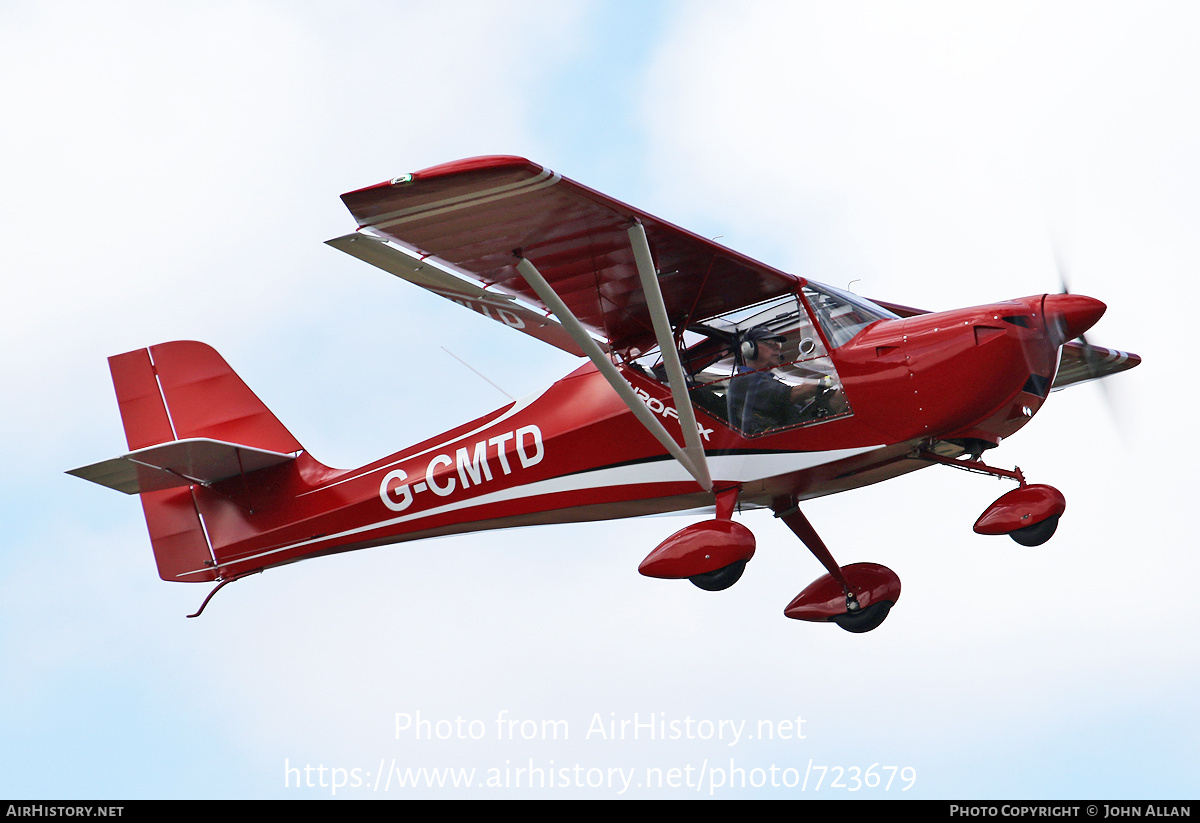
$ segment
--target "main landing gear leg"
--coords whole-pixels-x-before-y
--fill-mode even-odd
[[[731,587],[741,578],[749,558],[737,560],[730,564],[716,570],[693,575],[688,578],[695,586],[706,591],[722,591]],[[716,492],[716,521],[731,521],[740,492],[740,487],[735,486]]]
[[[884,620],[900,595],[900,582],[898,576],[888,568],[878,564],[859,563],[840,568],[820,537],[796,504],[791,504],[776,510],[775,516],[783,521],[799,538],[828,571],[798,595],[785,610],[785,615],[791,618],[819,622],[832,621],[848,632],[863,633],[877,628]]]

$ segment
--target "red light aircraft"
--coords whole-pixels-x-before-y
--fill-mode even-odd
[[[940,464],[1011,479],[1019,484],[984,511],[974,529],[1038,546],[1052,535],[1066,504],[1059,491],[983,462],[981,455],[1028,423],[1053,389],[1122,371],[1140,363],[1138,356],[1087,344],[1081,336],[1106,310],[1095,298],[1049,293],[936,314],[871,300],[776,270],[516,157],[490,156],[448,163],[342,195],[360,229],[328,243],[394,275],[590,361],[545,390],[359,469],[337,470],[317,462],[212,349],[198,342],[168,342],[109,358],[130,454],[70,473],[141,497],[159,573],[163,580],[218,583],[200,608],[225,584],[262,570],[317,556],[440,535],[536,524],[585,521],[715,507],[715,516],[688,526],[664,541],[639,566],[644,576],[688,579],[704,590],[723,590],[737,581],[755,550],[754,534],[732,517],[744,508],[771,508],[828,570],[785,607],[789,618],[833,622],[852,633],[872,630],[882,622],[901,593],[896,573],[873,562],[839,566],[800,509],[803,502]]]

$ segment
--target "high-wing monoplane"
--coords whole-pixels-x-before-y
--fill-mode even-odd
[[[1138,356],[1089,344],[1081,337],[1106,311],[1101,301],[1074,294],[1041,294],[952,311],[926,312],[862,297],[775,269],[516,157],[488,156],[444,164],[342,195],[359,229],[328,244],[399,277],[588,361],[549,388],[360,468],[340,471],[317,462],[212,348],[197,342],[167,342],[108,358],[130,453],[71,473],[140,497],[160,576],[168,581],[217,583],[212,592],[251,573],[322,555],[461,532],[695,510],[713,515],[681,529],[648,554],[638,570],[649,577],[683,579],[712,592],[735,584],[755,551],[755,537],[734,515],[749,508],[770,508],[803,542],[827,571],[792,600],[784,614],[863,633],[880,625],[900,595],[899,578],[874,562],[840,566],[801,510],[806,501],[938,465],[997,476],[1018,484],[980,515],[974,530],[1037,546],[1051,537],[1066,506],[1061,492],[984,462],[983,455],[1029,422],[1053,390],[1137,366]]]

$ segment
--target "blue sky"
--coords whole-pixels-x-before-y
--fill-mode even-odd
[[[360,771],[336,797],[1195,797],[1200,731],[1191,505],[1186,428],[1197,400],[1186,355],[1187,312],[1197,304],[1197,13],[1185,3],[507,3],[362,3],[94,4],[10,2],[0,9],[1,244],[7,312],[1,325],[6,475],[0,482],[0,653],[0,795],[34,797],[331,797],[333,787],[285,785],[291,766]],[[970,533],[975,516],[1008,485],[939,468],[809,505],[807,513],[841,562],[881,561],[900,573],[905,593],[884,627],[864,637],[783,619],[782,608],[822,570],[788,531],[765,515],[746,516],[760,547],[742,582],[720,595],[638,576],[636,564],[686,517],[509,531],[388,547],[285,567],[227,587],[199,620],[186,620],[208,589],[158,581],[137,502],[62,472],[119,454],[124,444],[105,357],[169,339],[212,343],[317,458],[337,467],[361,464],[501,405],[506,399],[441,351],[443,344],[516,396],[569,372],[573,359],[323,246],[354,227],[337,194],[460,156],[515,153],[786,270],[883,299],[940,310],[1058,289],[1051,235],[1068,254],[1072,289],[1109,303],[1091,339],[1144,355],[1143,367],[1111,381],[1112,414],[1095,384],[1055,394],[1033,423],[989,458],[1064,491],[1069,508],[1053,541],[1034,551]],[[803,717],[804,739],[606,739],[587,734],[592,721],[633,718],[779,729]],[[712,785],[719,771],[788,775],[875,765],[913,768],[911,790]],[[375,790],[375,775],[392,767],[496,770],[503,788]],[[416,740],[395,718],[479,722],[480,739]],[[709,777],[700,787],[614,786],[609,776],[669,768]],[[566,721],[570,739],[502,739],[500,714],[528,722]],[[513,788],[516,767],[571,770],[570,786]]]

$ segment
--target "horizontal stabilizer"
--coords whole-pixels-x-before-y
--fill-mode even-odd
[[[137,450],[120,457],[72,470],[67,473],[128,494],[138,494],[193,485],[207,485],[291,461],[295,456],[206,438],[193,438],[166,443]]]

